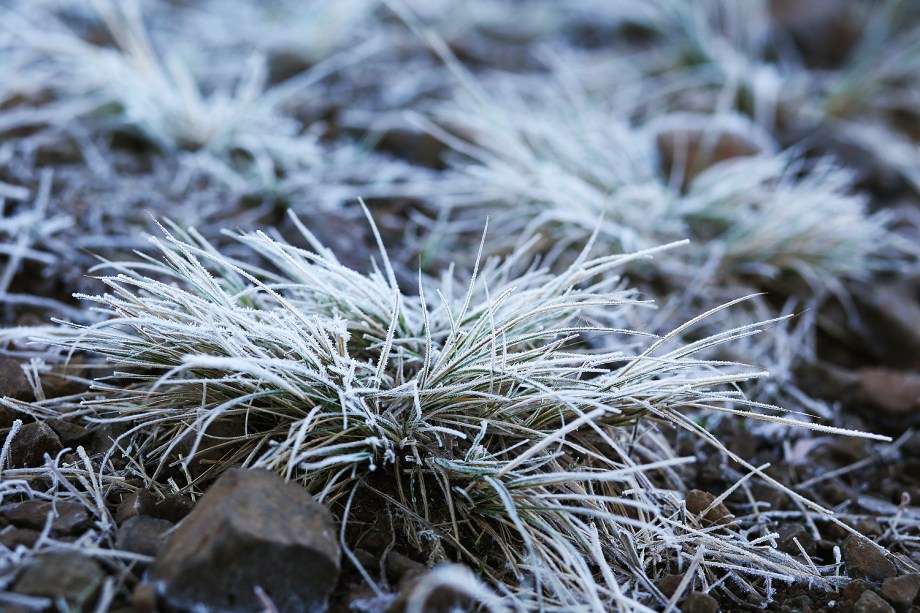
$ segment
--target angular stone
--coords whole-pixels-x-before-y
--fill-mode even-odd
[[[85,610],[95,597],[105,577],[104,573],[94,560],[74,552],[60,552],[37,557],[25,567],[15,583],[12,591],[25,595],[64,600],[71,610]]]
[[[0,536],[0,544],[9,549],[14,550],[20,546],[28,548],[32,548],[40,536],[40,532],[32,529],[15,528],[3,532]]]
[[[779,550],[792,555],[800,555],[801,551],[796,544],[796,539],[808,555],[813,556],[817,553],[817,543],[806,527],[800,524],[786,524],[781,526],[777,529]]]
[[[34,400],[34,393],[21,367],[20,362],[12,358],[6,357],[0,357],[0,397],[11,397],[20,400]]]
[[[715,501],[717,497],[709,492],[697,489],[693,489],[687,493],[686,502],[686,507],[689,512],[696,515],[700,514]],[[730,523],[731,514],[727,507],[723,503],[719,503],[708,511],[703,519],[714,524],[723,524]]]
[[[340,554],[334,523],[330,513],[301,487],[267,471],[232,469],[223,474],[202,497],[192,512],[172,534],[150,570],[150,577],[156,587],[160,603],[177,610],[205,609],[215,611],[263,611],[264,603],[255,590],[259,587],[281,612],[325,610],[328,598],[338,579]]]
[[[49,501],[41,500],[27,500],[10,506],[2,510],[2,515],[13,525],[22,528],[27,528],[40,531],[44,528],[48,515],[53,513],[52,526],[53,531],[59,535],[78,535],[90,527],[91,519],[88,511],[84,506],[76,502],[60,501],[55,504]]]
[[[858,372],[859,378],[859,386],[856,397],[856,401],[868,407],[879,410],[887,417],[894,419],[908,419],[914,416],[920,408],[920,374],[892,370],[881,368],[863,368]]]
[[[920,592],[920,573],[912,573],[900,576],[888,578],[884,580],[879,594],[892,604],[899,611],[906,611],[914,602]]]
[[[687,595],[683,602],[681,609],[682,613],[717,613],[720,609],[719,601],[713,597],[702,592],[695,591]]]
[[[876,545],[865,539],[852,534],[843,541],[842,552],[843,560],[851,577],[865,579],[877,582],[897,575],[897,568]]]
[[[865,590],[853,605],[853,613],[895,613],[895,609],[891,605],[878,595],[870,590]]]
[[[33,468],[43,466],[45,462],[44,455],[54,456],[63,449],[60,439],[50,426],[43,422],[35,422],[24,425],[13,439],[8,453],[12,468]]]
[[[182,494],[167,494],[162,501],[157,502],[152,514],[156,517],[177,523],[190,514],[195,506],[195,502]]]
[[[58,436],[63,446],[74,448],[79,445],[83,445],[89,441],[91,437],[90,432],[83,427],[71,421],[57,418],[47,419],[46,422]]]
[[[149,556],[156,556],[166,543],[170,531],[174,526],[173,522],[144,515],[139,515],[129,519],[122,524],[118,530],[115,543],[117,549]]]
[[[133,517],[141,515],[155,515],[155,509],[157,501],[155,496],[146,490],[138,489],[125,497],[117,506],[115,516],[116,522],[120,524]]]

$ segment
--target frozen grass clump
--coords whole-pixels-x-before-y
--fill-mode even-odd
[[[173,53],[161,52],[149,35],[137,2],[116,3],[100,0],[95,4],[106,35],[114,41],[111,46],[85,40],[51,12],[33,7],[3,10],[3,19],[13,44],[30,53],[34,60],[19,71],[40,83],[56,99],[46,104],[41,114],[42,122],[52,127],[68,126],[77,118],[91,119],[97,128],[125,130],[136,134],[166,152],[188,159],[199,166],[224,166],[245,177],[254,177],[271,188],[279,173],[320,163],[325,152],[319,141],[323,128],[320,124],[307,129],[286,106],[303,102],[304,92],[342,66],[359,60],[371,51],[363,44],[274,86],[268,86],[266,60],[258,54],[234,62],[236,72],[216,79],[194,73],[190,67],[201,57],[197,54],[190,61]]]
[[[778,151],[768,133],[740,115],[667,114],[636,126],[614,108],[586,99],[575,83],[560,80],[565,93],[529,88],[527,93],[492,98],[481,89],[450,103],[427,128],[455,149],[454,175],[434,198],[450,209],[486,209],[504,225],[548,233],[556,251],[566,248],[573,237],[586,237],[599,224],[599,244],[606,250],[634,249],[690,237],[690,266],[713,269],[716,282],[743,285],[749,277],[767,283],[784,275],[801,277],[818,295],[826,290],[839,291],[843,278],[865,278],[872,270],[902,268],[916,256],[916,249],[893,231],[894,219],[887,213],[869,213],[867,198],[856,191],[854,173],[825,159],[806,160],[796,150]],[[661,273],[678,287],[693,273],[673,258],[662,261]],[[514,93],[518,87],[510,76],[496,80]]]
[[[749,415],[758,406],[766,420],[787,423],[774,409],[746,400],[736,386],[763,375],[740,365],[696,359],[695,353],[756,331],[751,325],[684,344],[676,339],[703,316],[662,337],[622,329],[627,312],[646,305],[616,279],[616,268],[653,252],[590,259],[586,251],[558,274],[530,262],[527,244],[506,259],[491,258],[476,267],[467,285],[456,282],[451,270],[438,281],[420,277],[416,294],[401,289],[382,245],[380,266],[363,275],[343,266],[301,226],[311,252],[260,232],[235,235],[261,266],[223,255],[195,232],[174,230],[155,242],[162,258],[111,265],[117,274],[102,277],[110,293],[90,297],[107,318],[97,325],[62,328],[43,340],[108,359],[118,369],[119,387],[100,381],[82,409],[94,411],[95,420],[128,422],[132,428],[117,442],[150,476],[213,473],[235,463],[271,469],[300,482],[339,517],[346,553],[356,544],[367,521],[388,516],[394,539],[434,562],[453,560],[472,565],[511,609],[604,611],[669,600],[653,585],[660,573],[682,569],[695,574],[708,586],[769,594],[772,580],[820,580],[820,571],[774,549],[766,535],[730,524],[707,525],[683,506],[681,465],[659,427],[674,424],[720,446],[691,416],[700,410]],[[607,350],[591,350],[588,337],[611,336]]]
[[[864,279],[876,270],[898,267],[898,245],[907,249],[906,242],[891,233],[891,215],[869,214],[867,198],[854,190],[852,171],[836,165],[827,159],[806,161],[787,153],[776,157],[741,157],[711,168],[692,183],[682,202],[683,214],[700,230],[699,235],[706,238],[705,231],[712,231],[711,250],[720,252],[726,267],[736,274],[775,278],[783,274],[796,274],[818,292],[824,289],[841,290],[840,279]]]

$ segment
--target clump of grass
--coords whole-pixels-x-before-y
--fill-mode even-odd
[[[231,170],[250,179],[254,177],[270,188],[278,181],[276,165],[282,168],[307,167],[320,163],[325,152],[320,142],[321,130],[309,130],[285,107],[321,80],[343,66],[365,57],[371,50],[370,45],[360,45],[311,68],[278,85],[268,86],[266,59],[256,53],[243,62],[235,61],[236,73],[208,79],[193,72],[186,61],[176,55],[159,51],[150,37],[137,2],[114,3],[108,0],[99,0],[93,4],[112,46],[87,41],[69,27],[66,22],[40,6],[4,9],[3,18],[12,44],[32,59],[21,68],[57,100],[45,104],[40,117],[44,123],[59,127],[70,125],[78,118],[93,118],[101,128],[127,130],[172,155],[186,158],[195,167]]]
[[[620,283],[614,271],[628,261],[653,256],[655,252],[589,258],[590,247],[558,274],[529,261],[527,244],[509,256],[478,262],[468,282],[460,284],[451,270],[438,281],[419,276],[416,291],[404,291],[381,244],[379,265],[367,275],[345,268],[296,221],[311,251],[259,232],[234,235],[252,258],[226,257],[195,232],[173,228],[154,242],[162,258],[110,265],[117,273],[101,277],[110,293],[83,297],[96,303],[106,319],[96,325],[64,327],[43,340],[106,358],[121,370],[118,387],[100,382],[83,405],[97,420],[130,422],[132,428],[119,440],[134,464],[159,474],[171,468],[189,469],[197,456],[208,456],[212,473],[234,463],[271,469],[300,482],[339,517],[346,553],[359,537],[367,503],[391,518],[399,541],[435,562],[452,559],[473,566],[509,607],[522,610],[608,610],[668,601],[653,584],[664,568],[689,570],[714,589],[731,585],[768,594],[771,580],[820,580],[820,572],[732,525],[708,526],[684,508],[679,467],[689,459],[676,457],[660,430],[662,423],[682,427],[718,445],[689,415],[700,410],[749,415],[754,406],[766,411],[759,417],[787,424],[784,416],[744,398],[736,386],[764,374],[738,365],[696,359],[696,352],[757,331],[750,325],[685,344],[677,338],[706,315],[660,337],[622,328],[628,312],[648,305]],[[589,336],[612,336],[606,350],[590,350]]]
[[[892,230],[895,221],[886,213],[869,213],[867,198],[856,190],[854,173],[826,159],[806,160],[795,150],[777,151],[769,135],[740,115],[662,115],[647,123],[635,124],[615,107],[592,101],[572,82],[559,78],[565,94],[529,87],[525,95],[510,77],[499,83],[512,92],[499,102],[479,89],[457,97],[426,127],[463,155],[454,158],[455,180],[439,201],[453,209],[485,208],[504,224],[550,234],[558,252],[572,237],[587,237],[599,222],[601,242],[613,249],[634,249],[691,237],[691,265],[711,267],[718,282],[740,285],[746,276],[769,280],[785,275],[802,278],[817,292],[839,288],[842,278],[864,278],[874,270],[899,268],[916,256],[916,249]],[[760,152],[719,162],[699,173],[674,151],[674,167],[666,170],[655,142],[661,133],[679,124],[678,135],[699,132],[703,146],[714,144],[721,134],[732,134]],[[683,266],[668,271],[665,265],[664,275],[677,283],[690,276]],[[441,127],[466,136],[464,141]]]

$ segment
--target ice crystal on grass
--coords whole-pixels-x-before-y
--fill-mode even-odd
[[[696,359],[698,351],[756,332],[751,325],[683,345],[677,337],[705,315],[661,337],[623,329],[624,313],[647,305],[619,283],[614,271],[628,261],[653,256],[654,252],[589,258],[586,251],[558,274],[530,263],[526,245],[506,258],[487,258],[464,284],[448,272],[438,281],[419,277],[417,292],[403,290],[382,245],[378,268],[364,275],[343,266],[301,226],[312,252],[256,231],[235,236],[263,265],[224,256],[194,231],[174,230],[155,242],[162,258],[112,265],[118,274],[101,277],[111,292],[89,297],[108,317],[100,324],[61,329],[44,340],[110,359],[129,386],[97,385],[98,398],[83,403],[101,420],[127,421],[133,426],[121,441],[135,463],[160,473],[181,467],[190,478],[237,463],[272,469],[301,483],[341,519],[346,547],[354,541],[370,507],[387,510],[403,543],[427,553],[432,562],[450,558],[475,566],[509,606],[526,610],[603,610],[635,606],[641,596],[666,602],[651,581],[665,565],[693,558],[694,572],[713,586],[729,579],[751,589],[767,580],[819,579],[814,570],[730,525],[707,526],[683,507],[679,469],[688,459],[676,457],[656,424],[675,424],[714,441],[683,412],[702,410],[749,415],[752,405],[735,386],[763,374],[738,365]],[[587,337],[614,336],[613,349],[591,351]],[[786,423],[780,413],[761,417]]]

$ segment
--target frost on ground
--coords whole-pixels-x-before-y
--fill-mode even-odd
[[[0,9],[0,361],[0,602],[31,610],[122,607],[142,601],[154,545],[130,546],[129,514],[175,523],[228,467],[267,468],[301,485],[334,515],[344,559],[332,606],[418,611],[448,592],[483,610],[672,610],[691,602],[770,607],[807,592],[809,599],[856,601],[842,588],[864,568],[854,557],[866,534],[880,538],[894,573],[914,577],[917,535],[910,471],[920,383],[916,322],[920,185],[916,107],[920,16],[910,1],[816,3],[659,0],[647,2],[353,0],[326,2],[8,0]],[[22,587],[54,561],[84,578],[87,588],[60,594]],[[417,577],[399,583],[388,559],[409,558]],[[902,606],[880,583],[866,593]]]

